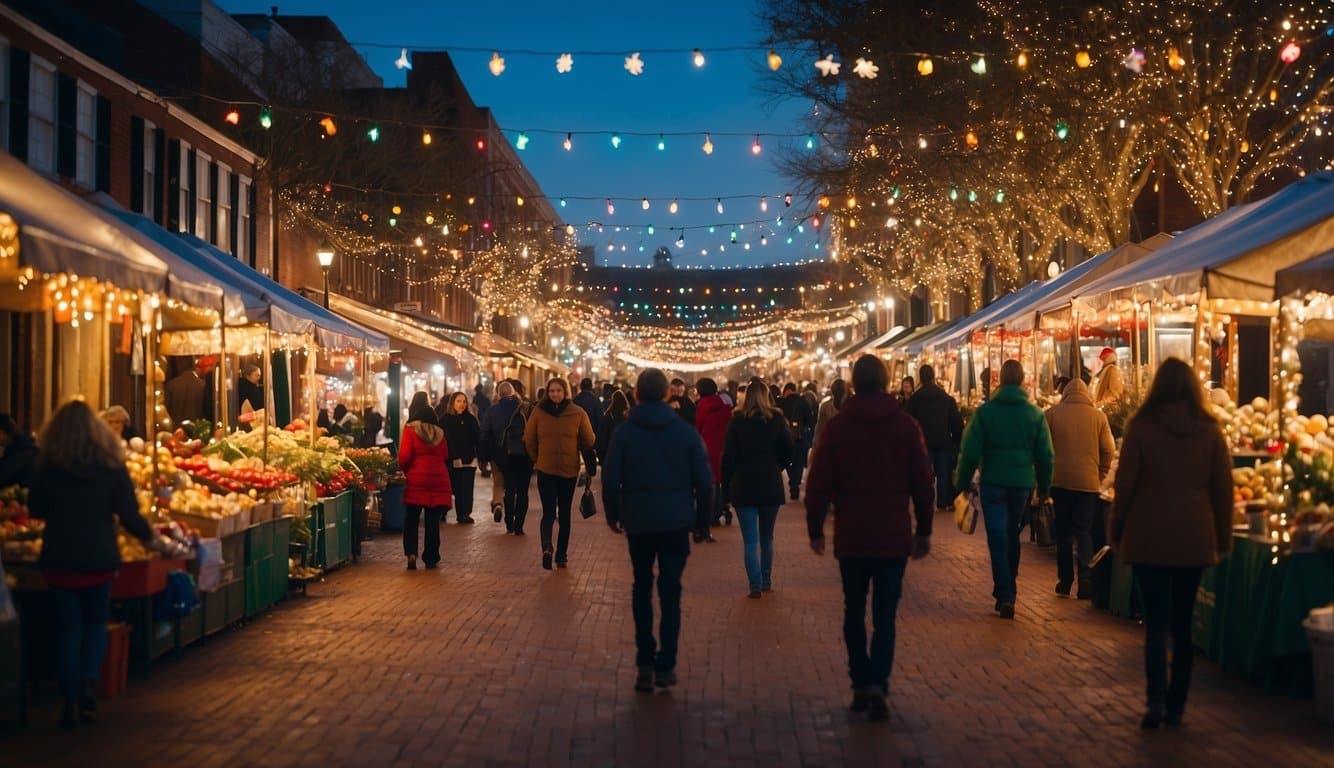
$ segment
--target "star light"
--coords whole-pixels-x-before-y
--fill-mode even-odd
[[[493,52],[493,55],[488,65],[490,71],[494,76],[499,77],[505,70],[505,59],[500,56],[498,52]]]
[[[828,54],[822,59],[817,60],[814,65],[820,72],[822,77],[836,76],[840,73],[841,63],[834,60],[833,54]]]
[[[640,56],[640,52],[634,52],[632,55],[624,59],[624,68],[631,76],[638,76],[642,74],[644,69],[644,63]]]
[[[878,76],[879,67],[874,64],[871,60],[858,57],[855,63],[854,72],[860,77],[866,79],[874,79]]]
[[[1142,68],[1146,58],[1144,52],[1136,48],[1132,48],[1129,54],[1123,59],[1122,64],[1125,68],[1137,74],[1142,73]]]
[[[573,56],[569,53],[563,53],[556,59],[556,69],[559,74],[567,74],[572,70],[573,64]]]
[[[412,64],[409,57],[407,48],[402,48],[399,56],[394,63],[396,68],[402,70],[412,70]]]

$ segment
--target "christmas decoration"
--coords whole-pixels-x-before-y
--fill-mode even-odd
[[[563,53],[556,59],[556,69],[559,74],[567,74],[572,70],[573,64],[573,56],[568,53]]]
[[[816,69],[820,71],[822,77],[838,76],[841,64],[834,60],[833,54],[828,54],[822,59],[817,60],[814,65]]]
[[[500,56],[498,52],[493,52],[492,56],[488,64],[489,70],[493,76],[499,77],[506,69],[505,59]]]
[[[624,63],[624,68],[631,76],[638,76],[642,74],[644,67],[644,63],[640,58],[640,52],[635,52],[630,56],[625,58]]]

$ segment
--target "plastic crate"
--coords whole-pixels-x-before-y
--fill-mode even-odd
[[[273,522],[269,521],[249,528],[245,533],[246,566],[253,562],[272,557],[274,553]]]
[[[251,563],[246,569],[244,596],[246,618],[250,618],[264,611],[271,606],[272,582],[271,572],[273,559],[270,557]]]

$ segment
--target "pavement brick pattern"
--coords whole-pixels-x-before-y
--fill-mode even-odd
[[[889,723],[871,723],[846,711],[849,693],[841,635],[841,597],[836,561],[809,553],[799,504],[784,506],[776,533],[775,592],[748,600],[737,527],[716,529],[717,543],[695,545],[686,570],[680,684],[669,693],[636,694],[627,545],[597,518],[575,521],[569,570],[541,570],[535,494],[530,536],[508,537],[488,518],[474,526],[446,526],[441,570],[405,572],[398,536],[379,533],[361,560],[249,624],[157,665],[148,681],[132,681],[126,694],[103,704],[101,723],[67,734],[56,729],[52,684],[25,731],[0,736],[0,765],[207,768],[215,766],[907,766],[1334,765],[1334,728],[1314,720],[1312,702],[1271,695],[1200,660],[1185,725],[1178,731],[1140,732],[1142,638],[1138,625],[1054,594],[1055,558],[1025,542],[1016,621],[993,615],[984,535],[963,536],[942,516],[929,560],[910,564],[900,614]]]

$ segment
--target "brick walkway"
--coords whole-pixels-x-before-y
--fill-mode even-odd
[[[746,599],[737,527],[720,530],[717,544],[695,546],[687,568],[680,685],[669,694],[637,694],[631,689],[634,673],[628,558],[623,540],[607,531],[601,518],[575,522],[569,571],[542,572],[535,519],[526,538],[507,537],[488,519],[473,527],[446,527],[442,570],[405,572],[395,536],[383,535],[366,545],[367,557],[243,628],[219,636],[155,667],[150,681],[132,681],[128,693],[103,705],[102,724],[67,735],[54,727],[55,712],[39,708],[26,732],[0,737],[0,766],[409,766],[548,765],[552,766],[1119,765],[1329,765],[1334,751],[1334,729],[1313,719],[1313,702],[1271,696],[1201,660],[1182,729],[1141,734],[1141,632],[1135,624],[1052,594],[1054,559],[1025,543],[1017,620],[1003,622],[992,613],[983,536],[964,537],[942,517],[930,559],[909,566],[901,617],[889,723],[871,724],[848,714],[837,563],[808,553],[800,507],[789,503],[779,516],[774,592],[757,601]]]

